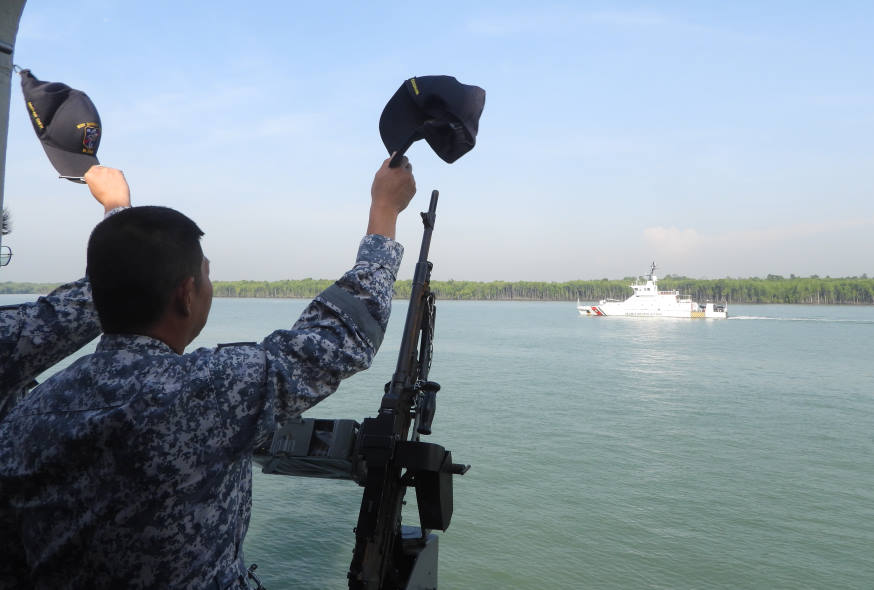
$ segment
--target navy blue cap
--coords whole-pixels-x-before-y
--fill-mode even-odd
[[[40,81],[28,69],[20,71],[22,88],[32,125],[50,161],[61,176],[74,177],[82,177],[91,166],[99,164],[96,154],[99,146],[102,130],[100,119],[96,107],[85,93],[70,87],[66,84]]]
[[[396,152],[403,154],[413,142],[424,138],[442,160],[452,163],[474,147],[480,118],[485,103],[485,91],[480,87],[460,83],[456,78],[449,76],[421,76],[406,80],[386,104],[379,121],[380,135],[389,153]]]

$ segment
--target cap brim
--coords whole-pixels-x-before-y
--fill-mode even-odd
[[[390,154],[394,152],[403,152],[415,141],[422,138],[422,125],[425,120],[425,116],[410,96],[405,81],[387,103],[380,117],[379,124],[379,131],[384,144]]]
[[[99,161],[95,155],[73,153],[52,146],[43,141],[41,143],[51,163],[61,176],[83,177],[91,166],[98,165]]]

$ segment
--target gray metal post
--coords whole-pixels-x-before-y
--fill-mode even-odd
[[[5,168],[9,119],[10,93],[14,48],[21,14],[26,0],[4,0],[0,5],[0,210],[2,210],[5,179]],[[2,235],[0,235],[0,244],[2,244]]]

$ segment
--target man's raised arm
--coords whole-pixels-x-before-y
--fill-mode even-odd
[[[83,279],[63,285],[34,302],[0,307],[0,418],[2,418],[33,384],[36,376],[92,340],[100,333],[100,325],[91,300],[91,289],[87,279]],[[94,165],[84,176],[94,198],[104,206],[105,215],[130,205],[130,191],[123,174],[120,170]]]

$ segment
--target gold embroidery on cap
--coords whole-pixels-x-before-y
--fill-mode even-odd
[[[45,129],[36,111],[34,106],[31,101],[27,101],[27,105],[37,125],[41,129]]]
[[[415,78],[411,78],[410,81],[413,89],[416,95],[420,94],[419,93],[419,90],[416,83],[416,79]]]

